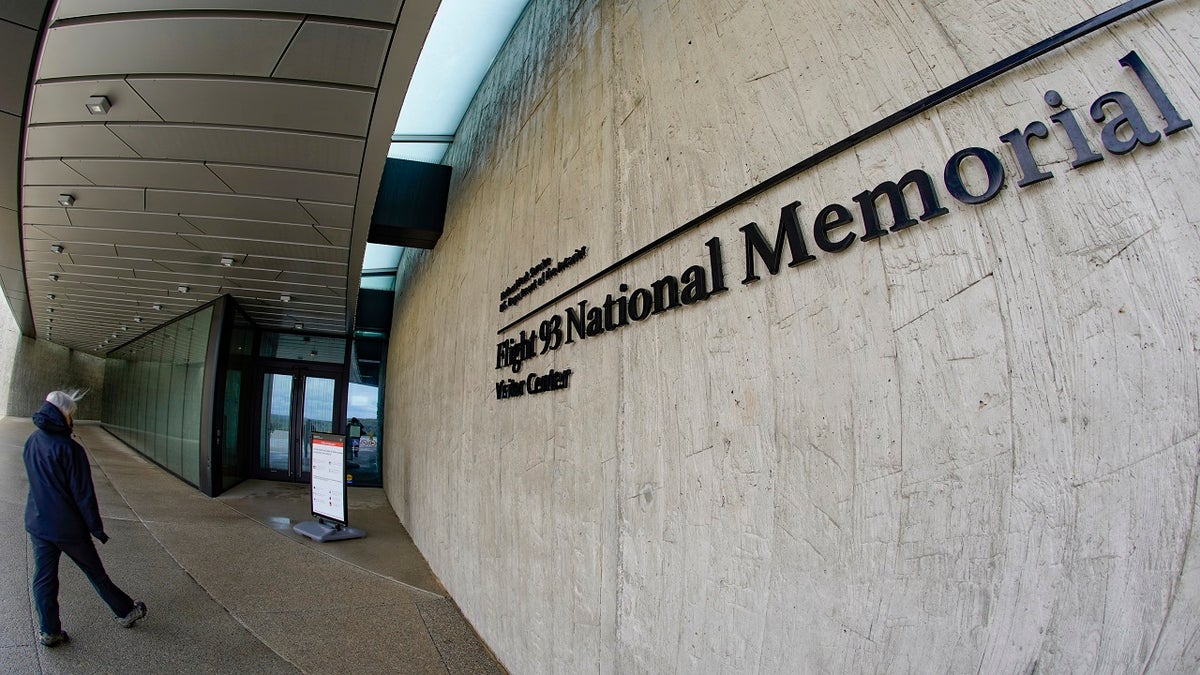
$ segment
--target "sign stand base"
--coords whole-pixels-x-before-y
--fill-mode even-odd
[[[366,532],[360,529],[334,523],[329,523],[322,519],[318,521],[305,521],[297,524],[292,528],[295,533],[308,537],[318,542],[323,542],[362,538],[366,537]]]

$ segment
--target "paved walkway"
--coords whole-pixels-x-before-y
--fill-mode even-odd
[[[293,522],[309,519],[307,487],[250,480],[217,499],[209,499],[126,447],[98,426],[82,424],[76,430],[91,456],[93,477],[110,542],[98,547],[109,574],[129,594],[148,603],[149,617],[132,629],[121,629],[76,567],[64,558],[60,571],[62,620],[72,642],[51,650],[36,644],[36,621],[29,590],[32,561],[22,519],[27,486],[21,455],[24,440],[34,428],[29,420],[0,417],[0,673],[503,673],[427,566],[378,489],[350,489],[351,523],[368,531],[367,539],[319,544],[290,532]]]

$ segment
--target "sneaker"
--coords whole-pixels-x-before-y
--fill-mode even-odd
[[[116,621],[121,627],[128,628],[132,627],[139,621],[145,617],[147,613],[146,605],[141,601],[136,601],[133,609],[125,617],[117,617]]]
[[[65,631],[50,634],[38,631],[38,639],[41,644],[49,648],[52,648],[69,642],[69,637]]]

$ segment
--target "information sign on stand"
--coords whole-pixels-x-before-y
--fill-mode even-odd
[[[293,528],[294,532],[320,542],[333,541],[366,537],[365,531],[348,526],[348,513],[346,483],[346,437],[330,434],[315,432],[311,434],[311,512],[318,520],[298,523]]]

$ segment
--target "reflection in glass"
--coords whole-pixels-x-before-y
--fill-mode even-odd
[[[353,341],[349,384],[347,394],[347,432],[349,439],[347,470],[349,484],[363,486],[382,486],[382,471],[381,467],[383,414],[382,395],[384,385],[386,340],[360,338]]]
[[[260,441],[260,465],[266,470],[287,472],[289,468],[289,459],[293,379],[291,375],[275,373],[267,375],[264,379],[263,394],[263,409],[268,412],[263,416],[262,437]]]
[[[208,337],[213,315],[212,307],[207,308],[168,324],[110,353],[105,361],[106,397],[102,421],[107,429],[143,454],[192,484],[199,486],[201,472],[199,443],[203,403],[203,370],[208,354]]]
[[[330,378],[310,377],[305,378],[304,411],[304,443],[302,461],[302,472],[306,475],[311,473],[312,446],[312,432],[333,433],[335,380]]]

